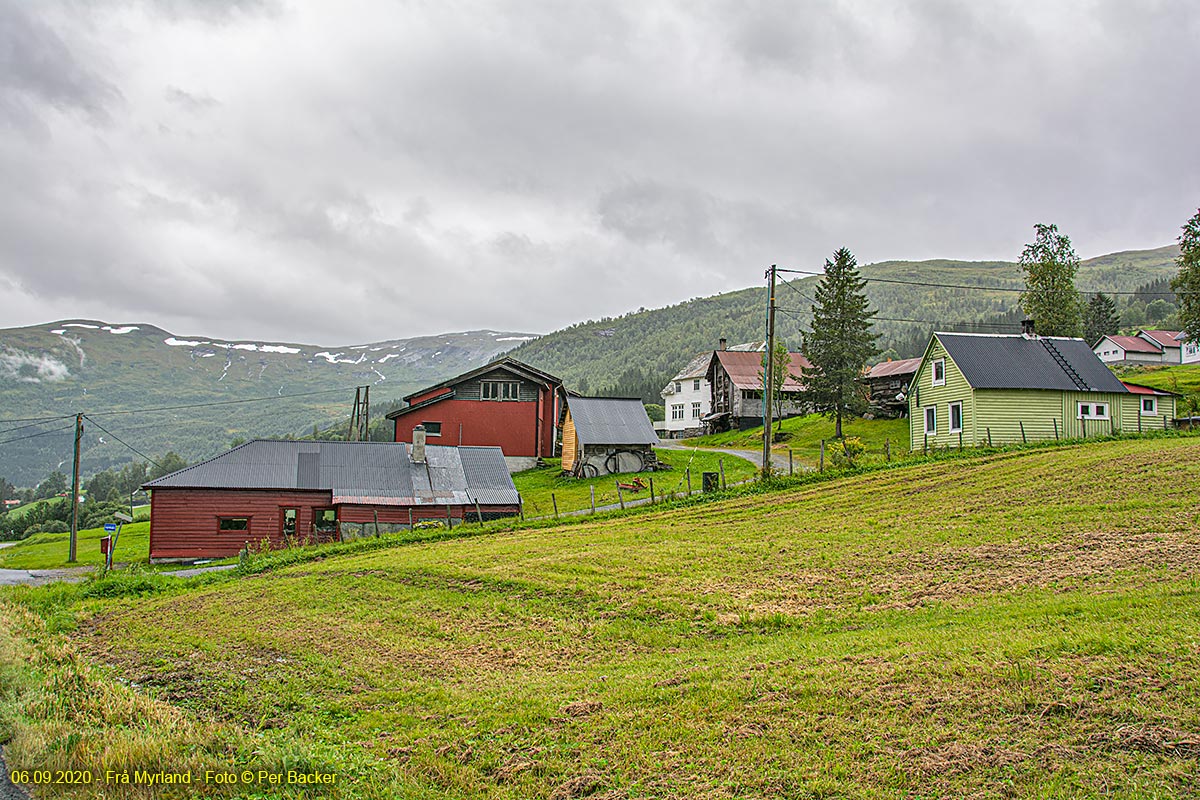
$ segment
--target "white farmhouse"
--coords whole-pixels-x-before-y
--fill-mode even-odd
[[[1189,341],[1186,332],[1181,332],[1175,337],[1181,346],[1181,363],[1200,363],[1200,338]]]
[[[696,356],[679,372],[672,379],[660,393],[664,400],[665,422],[655,423],[655,427],[663,438],[684,438],[701,435],[705,432],[701,420],[711,412],[711,386],[706,375],[714,351],[707,351]],[[764,349],[763,342],[754,342],[727,347],[726,338],[720,338],[718,350],[745,351],[760,351]]]

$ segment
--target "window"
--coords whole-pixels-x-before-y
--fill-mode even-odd
[[[1078,407],[1080,419],[1109,419],[1108,405],[1105,403],[1079,403]]]
[[[691,415],[693,419],[699,419],[701,415],[701,402],[693,402],[691,405]]]
[[[937,433],[936,420],[936,406],[925,407],[925,435],[933,435]]]
[[[945,359],[940,359],[932,363],[932,386],[938,386],[945,385]]]
[[[954,433],[962,432],[962,402],[957,402],[949,405],[949,432]]]
[[[290,541],[295,538],[298,512],[298,509],[292,508],[282,508],[282,533],[285,540]]]
[[[313,512],[314,526],[315,531],[323,533],[328,533],[336,531],[337,527],[337,513],[335,508],[314,508]]]
[[[218,527],[219,531],[246,531],[249,527],[249,518],[228,518],[222,517],[218,519]]]
[[[1141,401],[1141,410],[1144,415],[1157,415],[1156,398],[1154,397],[1143,397]]]
[[[441,436],[441,431],[442,423],[438,422],[422,421],[421,425],[424,427],[427,436]]]
[[[684,404],[673,404],[671,407],[671,416],[672,420],[680,420],[684,419]]]
[[[517,400],[519,397],[519,382],[515,381],[486,381],[481,383],[481,397],[485,400]]]
[[[682,391],[681,382],[675,382],[674,384],[674,388],[676,393],[680,393]]]
[[[701,383],[700,379],[693,379],[693,390],[698,392],[701,388]]]

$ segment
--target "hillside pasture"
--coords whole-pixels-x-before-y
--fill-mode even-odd
[[[773,425],[779,440],[773,447],[775,452],[785,454],[790,449],[797,464],[816,468],[820,459],[821,441],[833,442],[835,423],[822,415],[811,414],[786,419]],[[892,459],[898,459],[908,454],[909,433],[908,419],[873,419],[851,418],[843,421],[843,434],[848,437],[857,437],[862,439],[870,456],[876,460],[885,460],[885,446],[890,446]],[[682,444],[699,447],[761,450],[763,435],[760,425],[743,431],[731,431],[683,440]]]
[[[77,608],[81,623],[65,646],[195,719],[254,734],[257,748],[338,766],[340,796],[438,798],[617,797],[1180,797],[1200,781],[1200,519],[1194,495],[1200,480],[1200,439],[1179,437],[1048,448],[903,467],[699,506],[340,557],[152,599],[96,601]],[[74,727],[75,749],[50,751],[41,719],[17,716],[9,768],[79,763],[111,729]],[[31,606],[35,592],[9,595]],[[1129,474],[1148,491],[1130,491]]]

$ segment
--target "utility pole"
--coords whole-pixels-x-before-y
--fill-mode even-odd
[[[764,479],[769,478],[771,473],[772,408],[773,368],[773,357],[775,334],[775,286],[777,266],[773,264],[767,272],[768,285],[767,302],[767,326],[766,350],[763,373],[764,377],[763,390],[763,456],[762,475]]]
[[[76,563],[78,520],[79,479],[80,469],[80,449],[83,430],[83,413],[77,413],[75,427],[73,469],[71,504],[71,520],[68,563]]]

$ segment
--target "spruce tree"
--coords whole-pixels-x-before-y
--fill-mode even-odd
[[[1082,332],[1081,301],[1073,283],[1080,261],[1073,249],[1069,237],[1059,233],[1056,225],[1036,224],[1036,240],[1024,248],[1019,260],[1026,282],[1026,289],[1021,301],[1022,310],[1033,320],[1038,333],[1049,336],[1078,337]]]
[[[1115,335],[1118,331],[1120,319],[1115,302],[1111,296],[1098,292],[1093,295],[1084,312],[1084,336],[1089,345],[1094,346],[1104,335]]]
[[[1179,298],[1179,323],[1181,328],[1188,336],[1190,341],[1200,341],[1200,209],[1184,226],[1180,238],[1180,254],[1178,258],[1179,274],[1171,281],[1171,288]]]
[[[835,436],[841,439],[843,417],[865,409],[865,397],[858,380],[868,359],[877,352],[875,342],[878,337],[872,330],[875,311],[870,309],[865,293],[866,282],[859,274],[855,257],[847,248],[841,248],[835,252],[832,260],[826,260],[824,276],[818,284],[814,296],[812,330],[803,334],[801,350],[812,366],[802,370],[806,388],[806,395],[815,410],[835,420]]]

